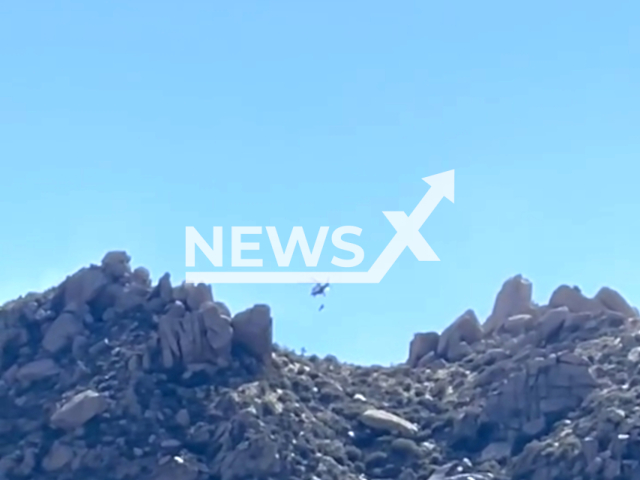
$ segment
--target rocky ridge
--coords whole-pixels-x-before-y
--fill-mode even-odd
[[[108,252],[100,264],[82,269],[48,292],[27,295],[0,307],[0,479],[229,480],[259,479],[324,480],[507,480],[607,480],[640,479],[640,313],[615,291],[605,286],[591,299],[576,287],[561,285],[544,306],[532,302],[532,284],[519,274],[502,284],[490,317],[481,323],[473,310],[467,310],[444,331],[415,333],[406,364],[392,367],[348,365],[332,357],[303,356],[273,344],[273,321],[269,307],[261,304],[235,314],[214,298],[210,285],[173,285],[167,273],[153,286],[147,269],[132,267],[125,251]]]

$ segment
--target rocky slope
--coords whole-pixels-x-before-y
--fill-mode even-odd
[[[59,286],[41,294],[30,294],[0,308],[0,479],[226,480],[259,479],[537,480],[640,479],[640,315],[617,292],[605,287],[593,298],[587,298],[576,287],[560,286],[545,306],[532,303],[532,285],[520,275],[507,280],[498,293],[492,315],[482,324],[471,309],[465,312],[444,331],[417,333],[410,343],[407,364],[390,368],[353,366],[333,359],[298,355],[272,344],[272,317],[268,306],[260,305],[234,315],[213,297],[210,286],[172,285],[168,274],[153,285],[145,268],[132,269],[126,252],[109,252],[101,263],[78,271]]]

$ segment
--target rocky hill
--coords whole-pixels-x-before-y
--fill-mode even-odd
[[[184,480],[330,480],[485,480],[494,479],[537,480],[640,479],[640,315],[617,292],[605,287],[593,298],[586,298],[577,287],[559,286],[545,306],[532,303],[532,284],[519,275],[507,280],[499,291],[491,316],[483,323],[468,309],[443,332],[418,332],[410,343],[407,364],[393,367],[363,367],[342,363],[331,357],[301,356],[273,344],[271,311],[265,304],[234,314],[204,285],[172,285],[167,273],[154,286],[145,268],[132,269],[126,252],[109,252],[99,264],[82,269],[48,292],[29,294],[0,308],[0,479]]]

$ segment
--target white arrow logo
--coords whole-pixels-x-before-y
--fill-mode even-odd
[[[454,169],[439,174],[423,178],[431,187],[408,218],[404,212],[382,212],[394,227],[397,233],[367,273],[372,277],[372,283],[379,283],[407,246],[419,261],[439,261],[438,257],[420,233],[419,230],[444,196],[454,203]]]
[[[390,212],[382,212],[396,230],[394,237],[367,272],[186,272],[186,283],[319,283],[316,279],[320,278],[329,283],[379,283],[407,246],[419,261],[439,261],[439,259],[419,231],[430,215],[444,197],[454,203],[454,169],[422,179],[431,187],[410,215],[400,211]]]

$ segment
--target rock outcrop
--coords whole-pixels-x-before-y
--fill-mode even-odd
[[[47,292],[29,294],[0,307],[0,479],[59,480],[101,479],[132,480],[361,480],[392,479],[405,480],[640,480],[640,319],[637,311],[616,291],[605,286],[591,299],[575,287],[559,286],[545,306],[532,303],[532,284],[519,274],[505,282],[498,294],[490,317],[482,324],[472,309],[465,312],[443,331],[414,334],[405,365],[364,367],[342,363],[331,357],[303,356],[273,344],[273,315],[268,305],[256,305],[233,315],[208,285],[173,285],[167,273],[154,285],[145,267],[132,268],[127,252],[109,252],[100,263],[78,271]]]
[[[491,333],[506,323],[510,317],[523,314],[532,314],[535,310],[532,301],[533,290],[531,282],[519,274],[505,281],[496,298],[493,309],[491,314],[484,324],[484,329],[487,333]]]

